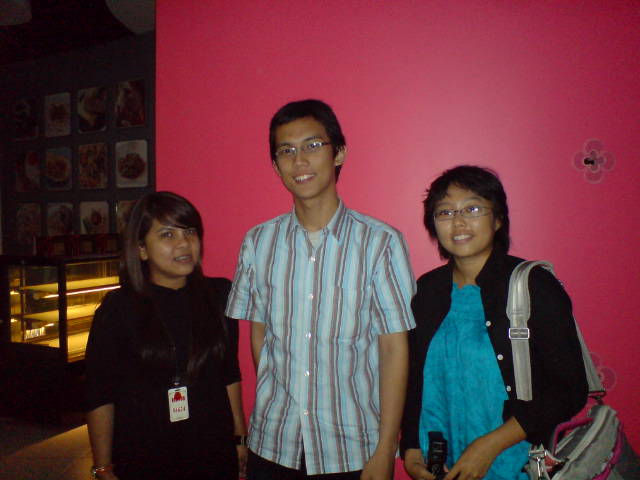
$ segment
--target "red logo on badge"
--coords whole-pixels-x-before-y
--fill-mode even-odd
[[[178,391],[176,391],[172,399],[172,402],[184,401],[185,399],[185,397]]]

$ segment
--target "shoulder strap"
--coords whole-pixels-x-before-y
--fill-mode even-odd
[[[555,276],[552,264],[544,261],[524,261],[516,266],[510,278],[507,308],[506,312],[510,321],[509,336],[512,347],[517,399],[528,401],[532,399],[531,374],[531,365],[529,347],[530,334],[527,324],[530,317],[530,298],[528,280],[531,269],[539,266],[545,268]],[[604,393],[605,392],[579,328],[574,318],[575,327],[579,339],[590,392]]]

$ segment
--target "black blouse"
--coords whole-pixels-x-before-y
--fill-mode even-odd
[[[179,470],[182,479],[187,469],[210,469],[222,463],[233,463],[235,458],[234,426],[226,386],[241,380],[237,357],[238,326],[236,321],[227,318],[228,342],[223,360],[209,355],[196,380],[188,385],[189,419],[176,422],[169,421],[168,392],[177,371],[184,380],[191,339],[191,312],[188,287],[176,290],[152,286],[152,298],[175,346],[177,362],[160,369],[151,369],[140,361],[138,339],[141,320],[134,305],[131,292],[125,287],[109,293],[96,313],[88,341],[86,356],[86,410],[90,411],[105,404],[114,403],[113,461],[120,470],[116,474],[121,475],[126,468],[139,473],[150,466],[165,479],[168,472]],[[209,278],[209,284],[222,312],[231,286],[229,280],[221,278]],[[207,478],[224,478],[213,475]]]

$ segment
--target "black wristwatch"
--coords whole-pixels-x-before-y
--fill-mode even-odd
[[[236,435],[235,437],[235,441],[236,445],[247,446],[247,436],[245,435]]]

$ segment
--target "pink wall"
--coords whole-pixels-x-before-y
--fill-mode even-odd
[[[338,187],[348,206],[388,221],[406,234],[416,275],[440,263],[421,225],[421,200],[425,187],[441,170],[463,162],[486,165],[498,170],[507,188],[512,212],[514,254],[551,260],[574,300],[575,312],[592,351],[602,359],[601,371],[610,390],[610,402],[620,410],[633,444],[640,449],[640,378],[637,374],[640,298],[638,291],[638,217],[640,157],[639,9],[636,1],[406,1],[384,2],[336,0],[322,1],[236,2],[185,0],[158,2],[157,111],[157,188],[174,190],[190,198],[203,212],[207,229],[205,265],[208,274],[232,276],[241,239],[248,228],[290,208],[290,200],[270,167],[267,137],[269,117],[285,102],[308,97],[322,98],[334,107],[346,133],[349,152]],[[591,138],[597,138],[615,158],[615,166],[596,183],[588,183],[571,162]],[[253,403],[254,379],[245,335],[241,353],[246,382],[245,395],[247,411]]]

